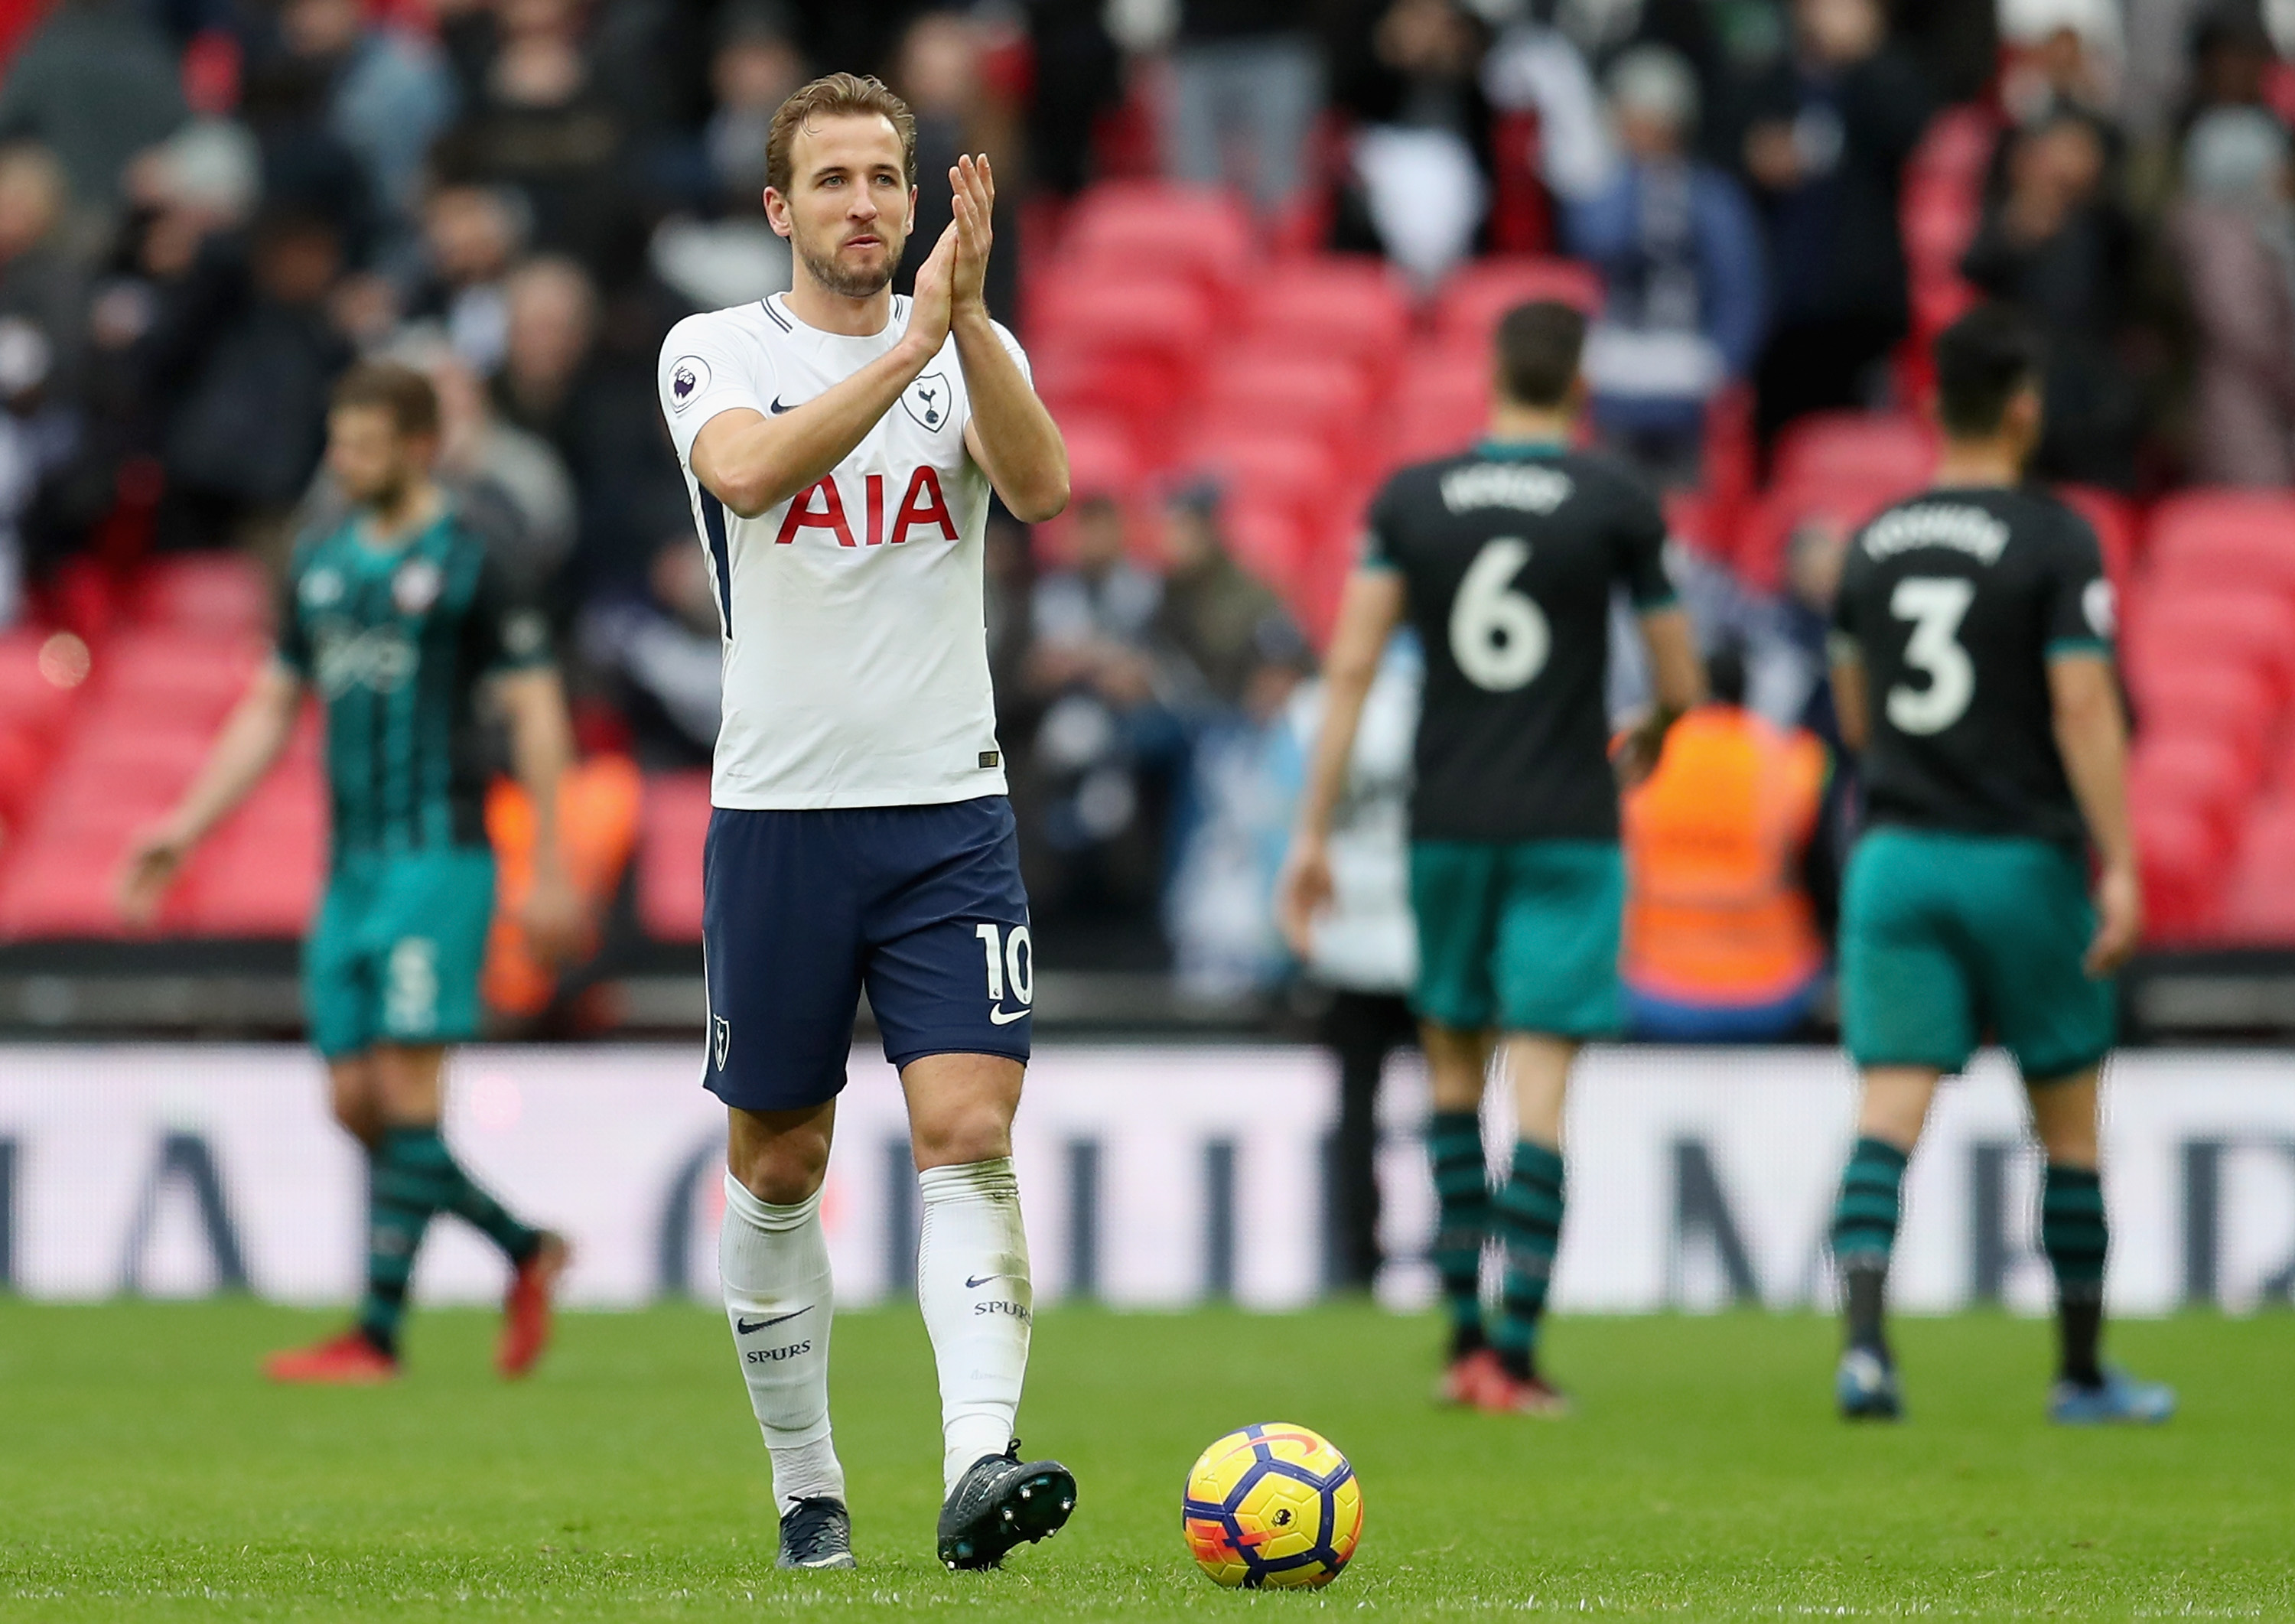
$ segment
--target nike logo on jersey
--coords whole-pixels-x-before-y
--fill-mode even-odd
[[[784,404],[777,395],[770,403],[770,410],[772,414],[781,414],[794,408]]]
[[[735,1324],[737,1334],[747,1335],[798,1317],[810,1310],[811,1304],[788,1314],[753,1322],[737,1318]]]
[[[999,1025],[1008,1024],[1027,1016],[1032,1011],[1025,1008],[1010,1011],[998,1007],[989,1012],[991,1022]]]

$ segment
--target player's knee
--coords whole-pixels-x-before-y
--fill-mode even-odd
[[[761,1201],[772,1205],[794,1205],[809,1199],[823,1182],[829,1148],[825,1138],[800,1132],[734,1143],[729,1148],[728,1166],[736,1180]]]
[[[1011,1153],[1009,1116],[988,1105],[981,1104],[914,1122],[911,1141],[919,1171],[942,1166],[954,1166],[1009,1156]]]

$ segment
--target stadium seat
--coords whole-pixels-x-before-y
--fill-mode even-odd
[[[158,559],[146,566],[135,596],[135,618],[143,624],[211,635],[262,634],[271,622],[270,585],[260,566],[244,554],[218,552],[182,555]]]
[[[154,629],[138,629],[112,637],[96,653],[89,687],[91,702],[109,711],[117,706],[151,716],[165,715],[206,728],[217,722],[243,692],[267,650],[267,641],[258,636],[213,637]]]
[[[1752,505],[1741,526],[1735,559],[1740,577],[1758,591],[1776,592],[1784,587],[1787,555],[1794,535],[1806,524],[1822,524],[1847,532],[1855,530],[1883,507],[1910,493],[1914,486],[1859,481],[1842,484],[1825,483],[1773,488]]]
[[[2277,492],[2207,490],[2181,493],[2161,501],[2152,518],[2148,561],[2154,592],[2250,583],[2295,597],[2295,495]]]
[[[2219,912],[2226,848],[2217,822],[2199,812],[2172,802],[2138,799],[2133,808],[2146,916],[2146,937],[2158,942],[2184,942],[2206,933]]]
[[[1118,266],[1186,275],[1212,291],[1235,288],[1243,281],[1254,257],[1251,225],[1239,203],[1224,191],[1152,182],[1112,182],[1091,188],[1075,206],[1058,251],[1058,274],[1090,279]]]
[[[1302,436],[1276,434],[1196,444],[1184,461],[1188,469],[1218,481],[1229,503],[1278,509],[1289,513],[1305,535],[1319,535],[1329,524],[1344,487],[1339,463],[1328,447],[1319,441]]]
[[[1359,450],[1369,420],[1371,390],[1360,370],[1343,359],[1310,357],[1279,358],[1258,350],[1216,361],[1204,385],[1197,437],[1219,440],[1234,432],[1266,431],[1271,425],[1322,440],[1348,458]]]
[[[637,859],[636,899],[639,920],[649,935],[667,942],[698,942],[702,934],[702,862],[710,816],[710,774],[705,770],[649,775],[646,781]]]
[[[1224,504],[1221,522],[1231,556],[1246,571],[1273,588],[1288,600],[1293,600],[1307,562],[1309,535],[1291,505],[1279,501],[1237,501]]]
[[[126,831],[110,828],[66,828],[48,836],[27,838],[0,872],[0,939],[31,939],[118,936],[127,930],[114,904],[112,889],[126,845]],[[173,921],[173,907],[163,913],[163,924]]]
[[[1553,299],[1573,305],[1590,314],[1599,312],[1604,299],[1600,275],[1589,265],[1568,259],[1525,257],[1490,258],[1468,262],[1444,284],[1434,298],[1433,319],[1437,337],[1448,348],[1485,351],[1501,317],[1512,307],[1532,300]]]
[[[1383,470],[1453,453],[1470,445],[1486,427],[1491,403],[1491,370],[1487,357],[1454,356],[1439,353],[1415,356],[1375,431],[1373,463]]]
[[[2144,739],[2133,753],[2129,769],[2129,792],[2132,803],[2152,808],[2177,807],[2206,818],[2223,852],[2230,850],[2239,834],[2247,796],[2254,784],[2234,747],[2215,738],[2190,737]]]
[[[1915,489],[1930,481],[1940,451],[1937,432],[1928,421],[1912,413],[1834,412],[1809,415],[1792,424],[1780,437],[1775,458],[1773,483],[1780,486],[1866,484],[1900,490]]]
[[[2159,592],[2155,582],[2139,616],[2129,627],[2124,644],[2131,683],[2138,693],[2148,691],[2152,680],[2176,666],[2233,662],[2250,665],[2270,681],[2276,702],[2284,703],[2295,690],[2295,605],[2271,592],[2238,591],[2226,584],[2211,590]]]
[[[2130,501],[2116,493],[2087,486],[2066,485],[2056,487],[2054,494],[2086,519],[2096,535],[2109,578],[2112,581],[2119,605],[2124,613],[2132,602],[2140,522]]]
[[[224,937],[294,937],[302,935],[314,913],[326,868],[326,825],[323,784],[314,768],[298,772],[276,771],[196,856],[185,877],[175,927],[188,934]]]
[[[2203,738],[2230,745],[2239,759],[2248,783],[2260,780],[2280,713],[2268,681],[2247,665],[2225,663],[2210,665],[2176,665],[2151,673],[2139,697],[2136,719],[2139,740],[2148,743],[2156,739]]]
[[[1407,353],[1411,321],[1408,285],[1392,266],[1377,257],[1327,256],[1278,265],[1261,280],[1251,305],[1247,331],[1254,343],[1301,356],[1339,359],[1360,368],[1376,385],[1389,380]]]
[[[1136,492],[1143,473],[1130,432],[1120,420],[1081,411],[1058,416],[1067,452],[1072,490],[1080,495],[1105,494],[1128,501]]]

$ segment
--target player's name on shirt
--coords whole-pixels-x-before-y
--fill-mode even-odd
[[[1945,548],[1966,554],[1989,566],[1997,562],[2011,538],[2008,524],[1981,508],[1958,502],[1926,502],[1892,510],[1873,521],[1862,534],[1859,545],[1874,560],[1923,548]]]
[[[1444,506],[1452,515],[1491,508],[1504,508],[1549,516],[1569,500],[1576,486],[1569,473],[1544,466],[1479,462],[1452,469],[1441,477],[1440,489]]]

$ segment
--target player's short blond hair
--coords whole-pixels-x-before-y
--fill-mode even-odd
[[[915,117],[906,102],[876,78],[838,72],[818,78],[792,93],[776,112],[769,128],[766,147],[766,184],[785,195],[791,188],[793,178],[793,147],[796,134],[818,118],[847,116],[880,116],[890,123],[902,145],[904,179],[912,187],[917,180],[917,132]]]

